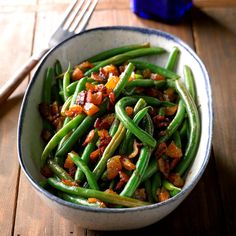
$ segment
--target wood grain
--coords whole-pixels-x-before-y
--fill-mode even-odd
[[[8,101],[1,105],[0,114],[0,189],[2,189],[0,196],[0,235],[10,235],[12,231],[14,224],[16,201],[18,186],[19,165],[18,165],[16,145],[17,141],[16,135],[17,131],[17,120],[21,101],[27,82],[24,82],[15,92]],[[30,13],[24,14],[19,13],[15,14],[8,13],[0,15],[1,40],[0,47],[1,60],[0,67],[0,86],[4,83],[17,68],[21,65],[22,61],[27,60],[31,53],[31,45],[33,34],[33,26],[34,14]],[[28,21],[28,25],[24,23]]]
[[[223,200],[224,211],[228,227],[228,235],[236,235],[236,204],[234,204],[235,199],[236,179],[236,175],[235,171],[236,165],[236,145],[236,134],[233,127],[236,120],[236,114],[235,110],[236,102],[236,82],[235,78],[236,46],[236,25],[231,22],[236,22],[236,9],[209,9],[202,12],[196,12],[194,24],[194,29],[196,41],[196,46],[200,56],[202,57],[205,62],[209,72],[213,89],[214,113],[215,117],[214,124],[214,132],[213,145],[218,173],[221,192],[221,196]],[[207,47],[203,46],[207,44]]]

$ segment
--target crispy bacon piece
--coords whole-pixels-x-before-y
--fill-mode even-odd
[[[163,80],[165,80],[165,77],[159,74],[153,73],[151,73],[151,79],[154,80],[158,81]]]
[[[117,155],[112,157],[108,160],[107,165],[107,176],[108,180],[111,180],[115,178],[119,173],[119,171],[123,170],[122,169],[122,164],[120,158],[121,160],[121,156]]]
[[[46,165],[42,167],[40,171],[40,172],[44,177],[48,178],[53,177],[54,174],[53,173],[49,167],[50,166]]]
[[[73,161],[72,160],[69,155],[68,155],[64,163],[64,168],[69,169],[75,165]]]
[[[172,101],[174,101],[176,97],[175,90],[172,88],[167,88],[164,92],[164,97],[166,101],[174,102]]]
[[[105,203],[100,200],[96,198],[88,198],[87,202],[88,200],[88,203],[98,203],[101,208],[105,208],[106,207]]]
[[[169,164],[167,160],[164,160],[162,157],[158,159],[158,165],[161,173],[167,178],[170,172],[170,169]]]
[[[100,105],[102,102],[103,97],[103,93],[101,92],[96,92],[92,93],[90,89],[87,93],[86,102],[91,103],[93,103],[95,105]]]
[[[109,128],[113,122],[115,118],[115,117],[114,113],[110,113],[112,114],[109,114],[105,116],[102,118],[97,118],[95,122],[94,127],[100,130],[101,129],[103,129],[108,130]]]
[[[160,202],[164,201],[170,198],[170,194],[169,193],[166,189],[162,187],[159,193],[158,197]]]
[[[134,196],[134,198],[142,201],[145,201],[147,197],[146,194],[146,192],[144,188],[139,188],[135,191]]]
[[[119,171],[119,175],[120,179],[115,188],[117,190],[121,189],[128,181],[130,177],[124,172],[123,171]]]
[[[165,155],[166,149],[167,151],[167,146],[165,142],[163,142],[159,144],[155,152],[155,156],[158,158],[160,158],[164,153]]]
[[[84,77],[84,72],[82,70],[82,68],[81,70],[78,66],[77,68],[75,68],[72,74],[72,80],[77,81],[75,80],[79,80]]]
[[[103,74],[95,72],[94,71],[91,75],[91,78],[96,81],[102,83],[106,82],[107,79],[106,78]]]
[[[79,185],[75,182],[72,182],[72,181],[65,179],[63,179],[60,181],[66,185],[71,186],[77,186]]]
[[[88,82],[87,81],[85,85],[87,92],[89,90],[93,92],[96,91],[96,85],[92,84]]]
[[[111,76],[118,76],[119,74],[117,67],[113,65],[108,65],[100,69],[100,73],[103,73],[106,77]]]
[[[147,79],[145,78],[150,78],[152,73],[150,69],[144,69],[142,73],[144,78]]]
[[[166,155],[172,158],[178,158],[178,159],[182,157],[182,152],[181,148],[178,148],[174,142],[173,140],[168,146],[166,151]]]
[[[87,144],[91,142],[94,137],[95,133],[95,130],[94,129],[90,131],[85,140],[83,144],[82,145],[82,146],[86,146]]]
[[[122,166],[127,170],[133,170],[137,167],[136,166],[129,158],[125,157],[121,157],[120,161],[121,161]]]
[[[115,105],[115,101],[116,99],[115,94],[112,90],[112,92],[110,92],[108,96],[109,96],[109,100],[111,105]]]
[[[183,187],[184,183],[184,181],[179,174],[175,173],[171,173],[170,175],[169,173],[168,179],[171,183],[177,187],[181,187],[179,188]]]
[[[102,140],[107,138],[110,137],[110,136],[107,130],[106,129],[102,129],[98,131],[98,135],[100,138]]]
[[[39,111],[42,117],[47,119],[48,116],[49,118],[50,114],[50,106],[47,104],[43,102],[44,103],[40,103],[39,106]]]
[[[132,158],[133,158],[137,156],[139,153],[139,146],[140,148],[141,144],[139,144],[136,140],[135,138],[133,145],[133,152],[127,157]]]
[[[174,115],[176,112],[178,108],[178,105],[174,105],[176,106],[166,107],[165,110],[165,115],[170,116]]]
[[[99,107],[95,105],[92,103],[90,103],[86,102],[83,108],[83,110],[88,116],[92,116],[93,115],[99,111]]]
[[[52,133],[47,129],[43,129],[41,133],[41,138],[46,142],[47,142],[51,139],[52,135]]]
[[[90,160],[95,161],[100,157],[101,153],[101,149],[99,148],[95,150],[90,154]]]
[[[88,70],[89,69],[93,68],[94,66],[91,62],[87,61],[85,61],[83,62],[76,67],[80,68],[83,72]]]
[[[76,102],[77,105],[81,105],[81,106],[85,104],[87,95],[87,91],[83,91],[85,90],[82,91],[77,95]]]
[[[126,105],[125,110],[127,114],[127,115],[131,117],[133,114],[134,109],[130,106],[127,106]]]
[[[69,117],[75,117],[77,115],[82,113],[83,111],[83,107],[79,105],[73,105],[69,110],[65,111],[65,115]]]

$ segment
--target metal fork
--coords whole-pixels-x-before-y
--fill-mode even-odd
[[[94,10],[97,4],[98,0],[73,0],[72,2],[66,10],[63,17],[61,22],[55,31],[50,38],[48,42],[48,46],[39,53],[32,55],[29,59],[22,67],[18,69],[14,75],[0,88],[0,103],[6,100],[19,85],[29,73],[37,64],[44,55],[52,48],[61,42],[75,34],[81,32],[86,26],[90,17]]]

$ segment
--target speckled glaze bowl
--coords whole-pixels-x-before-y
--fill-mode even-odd
[[[19,118],[18,135],[18,149],[19,161],[24,172],[30,182],[42,199],[54,210],[66,218],[74,222],[81,227],[98,230],[119,230],[140,228],[151,224],[158,221],[167,215],[177,207],[186,197],[191,191],[197,183],[202,175],[208,162],[212,138],[212,99],[209,78],[205,67],[200,59],[188,45],[178,38],[168,33],[156,30],[132,27],[103,27],[89,30],[74,36],[55,47],[44,57],[32,79],[25,94]],[[42,122],[38,110],[38,105],[41,101],[41,97],[44,71],[48,66],[52,66],[56,59],[60,60],[65,70],[69,62],[74,65],[93,55],[105,50],[123,45],[150,42],[152,45],[161,46],[170,51],[174,45],[180,48],[181,54],[177,69],[177,73],[183,75],[183,65],[186,64],[192,68],[196,81],[198,105],[201,117],[201,138],[197,154],[194,162],[189,170],[183,190],[177,195],[164,202],[142,207],[126,209],[108,209],[104,208],[100,209],[95,209],[74,204],[63,200],[51,194],[39,186],[39,181],[43,179],[40,173],[40,158],[43,148],[43,144],[40,137],[40,133],[42,128]],[[160,56],[150,56],[149,61],[164,65],[168,55],[162,55]]]

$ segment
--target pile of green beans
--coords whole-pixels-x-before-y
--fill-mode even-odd
[[[52,67],[46,68],[40,110],[43,122],[43,133],[50,132],[50,138],[45,139],[45,146],[41,156],[41,172],[47,182],[46,187],[51,192],[66,201],[85,206],[98,208],[105,207],[139,207],[163,201],[178,194],[184,185],[184,178],[196,155],[198,148],[200,136],[201,124],[198,110],[196,105],[197,97],[193,72],[189,66],[185,65],[183,69],[184,79],[174,72],[180,55],[180,50],[176,47],[169,53],[165,67],[147,62],[150,55],[168,54],[164,48],[151,46],[150,43],[127,45],[102,52],[73,67],[70,63],[64,72],[58,59]],[[93,107],[93,112],[89,113],[86,107]],[[146,61],[140,61],[138,57],[146,57]],[[79,79],[74,74],[79,71],[80,75]]]

